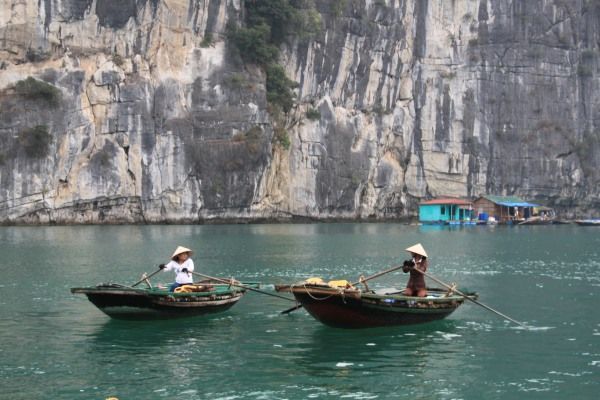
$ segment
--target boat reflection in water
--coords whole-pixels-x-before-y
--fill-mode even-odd
[[[402,371],[415,373],[417,366],[425,366],[433,360],[438,364],[451,361],[453,352],[459,353],[463,348],[462,330],[458,329],[455,321],[443,320],[428,324],[413,326],[397,327],[393,329],[386,327],[355,331],[352,335],[346,335],[335,329],[331,329],[322,325],[316,325],[308,340],[290,350],[290,356],[296,356],[296,363],[311,375],[329,375],[337,373],[346,366],[371,372],[374,367],[379,371],[385,369],[396,372]],[[332,370],[332,364],[339,368]],[[404,356],[398,358],[399,353]],[[453,360],[456,366],[457,360]]]

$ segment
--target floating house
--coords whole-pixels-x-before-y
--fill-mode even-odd
[[[477,216],[477,219],[481,221],[487,221],[489,217],[493,217],[500,223],[516,223],[531,218],[534,214],[534,208],[540,207],[540,205],[527,202],[520,198],[512,196],[499,196],[488,195],[480,197],[473,202],[473,208]]]
[[[426,224],[470,224],[472,219],[472,211],[473,209],[471,201],[455,198],[439,198],[441,199],[436,199],[424,201],[419,204],[419,222]]]

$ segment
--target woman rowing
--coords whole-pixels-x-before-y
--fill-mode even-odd
[[[427,254],[422,245],[419,243],[406,249],[411,255],[412,259],[404,261],[403,266],[403,272],[410,272],[410,276],[404,293],[406,296],[425,297],[427,296],[427,291],[425,281],[425,277],[421,272],[426,272],[428,267]]]
[[[176,274],[175,282],[171,284],[169,289],[172,293],[176,288],[184,285],[193,283],[193,278],[192,271],[194,271],[194,264],[191,258],[192,250],[181,246],[178,246],[171,257],[171,261],[167,264],[160,264],[159,267],[162,270],[174,270]]]

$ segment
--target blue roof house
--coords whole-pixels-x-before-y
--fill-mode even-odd
[[[473,206],[477,215],[492,216],[500,223],[511,224],[516,222],[525,220],[533,215],[534,208],[539,206],[538,204],[530,203],[520,198],[513,196],[502,196],[486,195],[480,197],[473,202]]]

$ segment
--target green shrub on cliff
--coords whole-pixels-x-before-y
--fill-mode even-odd
[[[279,46],[290,38],[301,41],[312,37],[319,32],[321,25],[320,15],[316,10],[313,0],[264,0],[257,2],[245,2],[245,27],[239,27],[231,23],[228,28],[228,38],[234,46],[243,62],[260,65],[266,74],[267,99],[271,104],[287,113],[293,106],[295,99],[294,89],[298,85],[285,75],[285,70],[277,63],[279,55]]]
[[[347,0],[332,0],[330,4],[330,11],[333,16],[337,18],[342,16],[343,12],[347,5]]]
[[[230,25],[228,29],[228,38],[232,41],[239,52],[239,54],[244,62],[260,65],[264,67],[276,61],[279,54],[278,48],[274,45],[270,43],[270,27],[265,23],[261,23],[247,28],[240,28]]]
[[[246,86],[248,86],[248,83],[246,79],[243,74],[237,73],[232,73],[232,74],[224,78],[224,84],[231,89],[240,90]]]
[[[52,140],[52,137],[48,131],[48,127],[45,125],[36,125],[38,126],[20,131],[18,139],[19,143],[28,157],[37,158],[44,158],[48,153],[50,144]]]
[[[320,120],[321,116],[320,112],[316,109],[315,108],[311,108],[306,111],[306,117],[311,120]]]
[[[316,10],[315,5],[313,0],[263,0],[255,2],[246,2],[246,23],[248,27],[254,27],[265,23],[270,29],[270,33],[269,42],[278,46],[290,38],[303,40],[311,37],[320,31],[321,25],[320,15]]]
[[[295,96],[293,89],[297,87],[297,83],[287,78],[284,69],[280,65],[272,64],[267,67],[267,79],[266,83],[267,89],[267,100],[271,103],[280,106],[284,112],[288,113],[294,104]]]
[[[283,128],[280,126],[276,126],[274,130],[274,136],[273,138],[275,143],[280,145],[286,150],[290,149],[291,142],[287,130]]]
[[[214,40],[213,36],[211,32],[206,32],[202,41],[200,44],[201,47],[206,48],[213,46],[214,42]]]
[[[62,96],[60,90],[54,86],[45,82],[36,79],[32,77],[28,77],[27,79],[18,81],[15,86],[16,93],[23,97],[34,100],[42,100],[47,102],[50,106],[55,107],[59,104]]]

